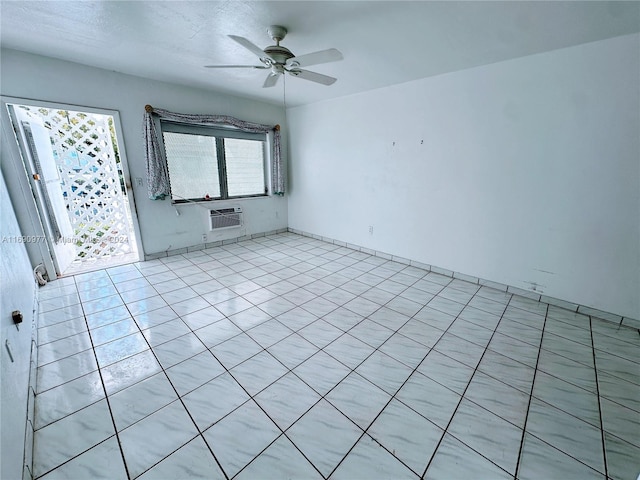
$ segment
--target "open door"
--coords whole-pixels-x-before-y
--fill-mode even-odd
[[[61,275],[69,267],[76,257],[76,251],[73,239],[74,235],[61,185],[60,173],[53,154],[49,132],[41,119],[27,116],[24,112],[9,105],[10,113],[18,141],[22,151],[26,170],[30,177],[32,188],[40,214],[42,222],[46,230],[47,241],[52,255],[57,276]]]

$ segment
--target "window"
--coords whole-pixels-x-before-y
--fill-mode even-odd
[[[161,122],[161,127],[171,187],[172,202],[179,203],[209,199],[224,199],[267,195],[265,150],[266,134],[256,134],[243,132],[239,130]]]

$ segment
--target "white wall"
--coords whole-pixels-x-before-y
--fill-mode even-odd
[[[29,377],[31,362],[31,345],[34,311],[35,281],[24,244],[17,241],[21,235],[5,182],[4,176],[0,173],[0,350],[0,424],[1,478],[12,479],[22,478],[26,429],[27,425],[27,402],[29,394]],[[19,309],[23,315],[23,321],[18,327],[13,323],[11,312]],[[27,451],[27,463],[30,463],[30,451]],[[31,428],[29,439],[33,438]],[[10,356],[8,348],[12,351]]]
[[[287,109],[290,138],[290,166],[289,227],[355,244],[466,274],[530,290],[624,316],[640,319],[640,95],[639,35],[630,35],[484,66],[316,104]]]
[[[179,207],[181,215],[177,215],[169,200],[152,202],[147,196],[146,171],[142,133],[142,122],[145,104],[150,104],[156,107],[184,113],[210,113],[231,115],[244,120],[268,124],[284,123],[284,110],[277,106],[236,97],[164,83],[12,50],[3,49],[1,53],[1,94],[11,96],[119,111],[131,179],[144,178],[143,187],[133,186],[144,251],[148,254],[202,244],[202,233],[207,233],[210,242],[222,239],[287,228],[287,198],[274,196],[212,203],[217,208],[233,205],[242,205],[245,213],[245,227],[241,230],[228,230],[219,233],[208,233],[204,209],[194,205]],[[287,131],[283,129],[283,145],[287,143]],[[282,154],[286,161],[286,146]]]

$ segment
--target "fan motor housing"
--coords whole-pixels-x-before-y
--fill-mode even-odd
[[[275,46],[270,46],[264,49],[264,52],[270,57],[274,59],[277,63],[282,64],[286,63],[287,60],[295,56],[290,50],[284,47],[277,45],[273,45]]]

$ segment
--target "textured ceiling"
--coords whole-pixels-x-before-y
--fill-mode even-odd
[[[2,46],[149,78],[224,92],[279,103],[283,102],[283,82],[270,89],[261,88],[267,71],[249,70],[214,70],[202,68],[209,64],[258,64],[252,54],[228,38],[228,34],[244,36],[262,48],[273,43],[265,31],[270,24],[280,24],[288,27],[289,33],[282,44],[298,55],[334,47],[343,53],[344,61],[316,66],[308,69],[339,78],[334,85],[327,87],[291,77],[286,78],[287,105],[305,104],[504,60],[640,31],[640,2],[554,1],[471,2],[299,1],[272,2],[222,1],[83,1],[79,2],[57,1],[36,2],[1,0],[1,39]]]

